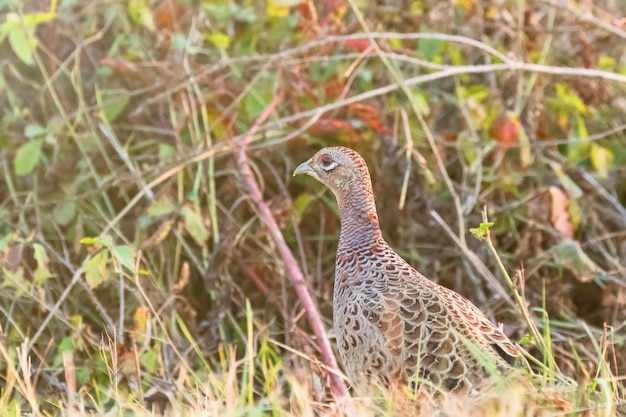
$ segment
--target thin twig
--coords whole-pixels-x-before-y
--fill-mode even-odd
[[[498,266],[509,287],[512,291],[516,303],[520,308],[529,329],[544,356],[549,353],[545,341],[531,317],[524,301],[519,292],[517,287],[511,278],[496,249],[493,243],[489,226],[486,229],[486,238],[485,240],[490,251],[494,257]],[[488,223],[487,208],[485,205],[482,214],[483,223]],[[525,283],[521,283],[522,287]]]
[[[539,0],[542,2],[558,8],[566,10],[574,15],[582,21],[590,23],[607,31],[621,38],[626,39],[626,31],[619,27],[605,20],[599,18],[589,11],[583,11],[581,7],[575,8],[570,1],[550,0]]]
[[[598,77],[615,81],[626,83],[626,76],[605,71],[582,68],[574,68],[554,67],[520,63],[511,63],[509,64],[491,64],[487,65],[451,67],[437,72],[414,77],[404,80],[404,86],[416,85],[439,79],[463,74],[480,73],[489,73],[510,70],[529,72],[534,71],[549,74],[573,76]],[[365,101],[397,90],[400,86],[396,82],[391,84],[350,97],[277,119],[264,124],[254,131],[255,133],[272,131],[303,119],[309,119],[305,125],[298,129],[298,134],[306,130],[323,114],[349,105],[353,103]],[[137,192],[137,193],[127,204],[107,225],[101,234],[101,236],[107,233],[123,218],[127,215],[138,202],[142,200],[147,191],[167,180],[190,164],[201,161],[221,153],[228,152],[238,142],[242,140],[243,134],[229,140],[225,140],[198,154],[179,161],[177,165],[164,172]],[[291,134],[263,144],[264,147],[273,146],[299,136],[296,134]]]
[[[612,72],[592,69],[547,66],[518,62],[503,54],[487,44],[468,37],[438,33],[408,33],[372,32],[346,35],[328,36],[320,40],[316,40],[297,47],[272,54],[225,59],[199,70],[191,76],[186,75],[184,80],[160,93],[155,94],[153,92],[163,90],[163,82],[133,91],[130,97],[145,94],[151,94],[130,116],[131,117],[143,111],[145,107],[160,101],[165,97],[184,89],[187,84],[199,81],[207,76],[234,64],[275,63],[301,55],[315,56],[309,51],[332,44],[345,44],[351,41],[374,38],[380,40],[409,40],[428,39],[461,44],[471,46],[483,51],[502,62],[501,64],[494,64],[478,66],[469,65],[455,68],[464,68],[460,73],[466,72],[470,73],[472,68],[498,66],[498,68],[490,70],[486,68],[475,72],[486,72],[506,70],[545,73],[560,75],[591,77],[598,77],[620,82],[626,82],[626,76]],[[398,59],[398,55],[385,54],[390,58]]]
[[[507,64],[497,64],[450,67],[440,71],[405,79],[403,84],[407,87],[457,75],[487,73],[503,71],[537,72],[547,74],[566,76],[598,77],[619,82],[626,83],[626,75],[603,71],[583,68],[552,67],[533,64],[513,63]],[[384,86],[312,109],[278,119],[265,125],[263,130],[270,129],[310,117],[320,112],[325,113],[350,104],[367,100],[398,90],[401,86],[395,82]]]
[[[62,293],[58,298],[54,306],[49,310],[48,314],[39,327],[37,331],[30,340],[26,348],[28,352],[33,348],[34,344],[42,334],[50,321],[57,313],[61,305],[69,295],[73,287],[79,282],[85,267],[91,259],[91,255],[87,255],[79,267],[75,270],[71,281],[66,286],[66,287]]]
[[[435,210],[431,210],[429,214],[444,230],[449,236],[459,247],[464,253],[466,257],[486,280],[490,285],[491,288],[497,291],[510,306],[515,308],[516,306],[509,294],[505,289],[500,282],[475,253],[471,251],[465,243],[461,241],[439,214]]]
[[[408,88],[409,86],[395,64],[382,56],[382,51],[369,29],[365,20],[359,9],[353,0],[349,0],[350,5],[358,19],[364,32],[369,35],[368,38],[370,43],[388,70],[396,84],[402,91],[411,105],[412,109],[420,124],[437,163],[438,168],[449,191],[455,207],[457,216],[458,237],[464,246],[466,245],[465,238],[465,227],[463,214],[459,196],[454,187],[446,169],[445,163],[439,151],[430,127],[428,125],[412,91]]]
[[[622,223],[626,225],[626,208],[596,179],[585,170],[574,167],[570,167],[569,169],[579,174],[592,188],[596,194],[598,194],[611,204],[620,215],[618,218]],[[555,162],[563,166],[566,162],[563,156],[556,152],[549,152],[548,156],[543,159],[549,164],[554,164]]]
[[[268,229],[276,245],[278,251],[283,261],[291,281],[306,312],[308,320],[317,338],[323,361],[329,370],[331,390],[336,400],[341,402],[350,409],[354,409],[344,381],[339,376],[338,366],[332,348],[316,305],[308,290],[304,277],[291,251],[287,245],[278,225],[269,207],[265,201],[255,178],[250,168],[250,163],[246,154],[247,145],[252,142],[256,132],[282,99],[282,92],[275,96],[272,101],[259,117],[255,123],[240,142],[237,154],[237,162],[241,175],[245,180],[248,189],[249,197],[261,220]]]

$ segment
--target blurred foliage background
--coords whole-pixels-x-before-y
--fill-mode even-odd
[[[27,2],[0,0],[0,348],[0,409],[3,414],[54,414],[72,405],[81,410],[150,409],[161,402],[194,405],[196,411],[223,413],[231,398],[235,408],[263,404],[263,398],[281,398],[283,387],[301,381],[322,409],[328,405],[324,374],[316,364],[317,344],[266,224],[259,218],[234,157],[242,139],[277,95],[283,98],[254,135],[247,152],[264,197],[306,277],[306,283],[330,329],[333,274],[338,227],[334,197],[311,179],[290,177],[294,168],[323,146],[345,145],[360,151],[370,165],[384,234],[395,249],[428,277],[467,296],[533,354],[538,355],[519,313],[468,256],[470,252],[501,281],[495,257],[468,230],[479,225],[486,205],[496,248],[510,274],[523,266],[526,301],[538,325],[551,340],[558,375],[585,382],[588,394],[607,380],[615,399],[623,398],[626,369],[626,46],[626,4],[619,1],[495,0],[294,1],[80,0]],[[198,406],[198,390],[211,406]]]

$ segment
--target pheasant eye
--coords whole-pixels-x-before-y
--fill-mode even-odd
[[[321,158],[321,162],[322,168],[323,168],[328,171],[329,170],[333,169],[336,165],[336,163],[331,157],[327,155],[323,155]]]

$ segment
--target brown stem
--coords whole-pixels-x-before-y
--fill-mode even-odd
[[[240,141],[237,158],[238,167],[247,185],[250,198],[256,207],[259,218],[267,227],[274,241],[288,273],[289,277],[306,312],[308,320],[317,338],[322,357],[330,376],[330,385],[331,391],[336,400],[342,405],[348,414],[355,415],[354,406],[349,395],[344,381],[340,376],[340,372],[320,315],[316,305],[308,290],[305,280],[296,260],[288,247],[268,205],[264,202],[261,191],[253,174],[246,153],[247,146],[252,140],[253,136],[277,105],[283,99],[283,93],[279,92],[257,120],[250,130]]]
[[[272,302],[280,311],[283,316],[285,321],[291,324],[292,322],[289,314],[282,304],[273,298],[268,287],[258,275],[250,266],[246,265],[242,265],[242,268],[245,273],[253,282],[263,295],[267,297],[268,301]]]
[[[269,295],[269,290],[267,286],[251,267],[247,266],[248,265],[243,265],[242,267],[247,276],[251,279],[263,295]]]

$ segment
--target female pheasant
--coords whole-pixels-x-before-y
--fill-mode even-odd
[[[371,384],[374,379],[387,384],[393,383],[410,384],[426,379],[436,387],[447,391],[468,392],[496,370],[509,370],[511,361],[519,354],[518,347],[471,302],[457,293],[433,282],[414,269],[392,249],[382,237],[375,205],[370,176],[365,161],[357,152],[345,147],[329,147],[319,151],[310,159],[297,167],[292,175],[307,174],[315,178],[333,191],[338,203],[341,227],[336,259],[333,307],[334,328],[339,352],[346,373],[354,384]]]

